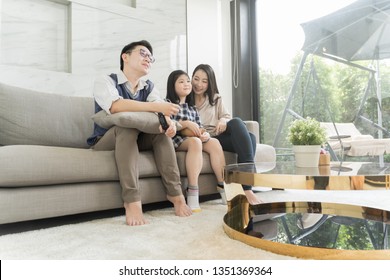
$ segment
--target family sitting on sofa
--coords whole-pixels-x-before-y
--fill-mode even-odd
[[[234,163],[258,161],[275,162],[277,154],[272,146],[259,143],[259,123],[255,121],[242,121],[231,116],[224,106],[218,91],[214,73],[210,66],[201,64],[194,70],[191,81],[186,73],[179,71],[172,72],[168,84],[167,95],[170,102],[162,101],[151,81],[141,79],[150,71],[150,64],[154,62],[152,48],[148,42],[140,41],[125,46],[121,53],[121,72],[96,79],[92,96],[82,96],[52,92],[48,93],[26,88],[0,83],[0,225],[5,224],[121,208],[125,205],[126,223],[130,225],[141,225],[147,223],[142,212],[142,205],[168,201],[172,201],[177,216],[188,216],[200,210],[199,197],[221,193],[222,203],[226,203],[222,174],[222,166]],[[250,186],[242,186],[250,204],[261,203],[260,199],[253,193]],[[170,125],[163,132],[156,112],[164,113],[163,119]]]
[[[87,140],[94,150],[115,150],[115,156],[126,214],[126,224],[131,225],[142,225],[147,223],[143,215],[137,166],[139,150],[148,149],[153,149],[154,157],[166,191],[168,200],[173,203],[176,216],[188,216],[200,210],[199,199],[198,177],[202,167],[202,151],[206,151],[210,156],[211,165],[217,178],[217,188],[222,197],[222,201],[226,204],[223,179],[223,168],[225,161],[222,149],[237,153],[239,162],[253,162],[256,148],[256,139],[254,135],[249,133],[242,121],[237,118],[230,120],[231,116],[224,106],[218,90],[214,73],[211,67],[207,65],[200,65],[195,69],[192,79],[192,84],[187,73],[180,71],[171,73],[168,79],[167,97],[170,102],[163,101],[151,81],[141,79],[148,74],[154,60],[152,47],[149,42],[144,40],[127,44],[122,50],[120,56],[120,72],[108,76],[104,76],[96,80],[94,88],[95,108],[95,114],[102,110],[109,114],[124,112],[159,112],[163,113],[169,126],[164,132],[160,125],[160,134],[141,133],[139,129],[116,126],[106,129],[95,123],[93,135]],[[175,157],[175,149],[187,152],[186,165],[188,184],[186,191],[187,203],[182,191],[179,169]],[[243,186],[249,202],[255,204],[261,202],[251,189],[251,186]],[[181,133],[183,129],[191,132],[191,136],[187,136]]]

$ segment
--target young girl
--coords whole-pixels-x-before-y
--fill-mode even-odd
[[[203,160],[202,151],[207,152],[210,157],[211,165],[216,176],[218,184],[223,186],[223,168],[225,164],[225,157],[221,146],[218,140],[210,137],[210,133],[203,131],[199,115],[194,104],[194,100],[189,97],[192,89],[190,78],[187,73],[181,70],[176,70],[169,75],[167,83],[167,94],[166,98],[172,102],[180,105],[180,109],[178,114],[171,118],[180,123],[183,129],[177,132],[173,139],[174,145],[177,151],[187,151],[186,160],[186,168],[188,181],[187,194],[187,203],[193,212],[200,211],[199,200],[198,178],[203,164]],[[187,133],[183,133],[186,129]]]

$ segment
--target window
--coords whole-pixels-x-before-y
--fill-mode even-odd
[[[302,49],[305,39],[305,35],[300,24],[319,18],[351,4],[355,0],[330,0],[326,1],[310,0],[285,1],[281,0],[262,0],[256,2],[256,7],[258,30],[258,48],[260,91],[261,131],[263,143],[274,145],[276,148],[289,146],[285,138],[289,123],[296,117],[289,113],[283,124],[281,121],[290,97],[296,74],[304,53]],[[316,118],[320,121],[330,121],[331,117],[337,122],[353,122],[359,110],[364,110],[365,116],[375,121],[379,121],[378,108],[382,107],[383,127],[390,129],[390,123],[388,111],[390,106],[390,100],[389,69],[387,59],[380,60],[381,75],[376,82],[381,82],[373,87],[376,95],[381,89],[382,97],[375,95],[365,96],[365,91],[370,85],[370,71],[365,71],[364,68],[372,68],[378,69],[373,60],[367,60],[354,62],[363,68],[352,66],[346,63],[342,63],[315,55],[309,54],[303,67],[301,78],[296,86],[295,99],[292,105],[301,117],[311,116]],[[313,80],[309,76],[314,68],[316,72],[318,84],[322,89],[322,97],[314,96],[319,92],[313,90]],[[379,132],[368,128],[364,134],[370,134],[378,138]],[[332,112],[326,112],[325,101],[330,107]],[[308,98],[313,98],[311,104],[302,102]],[[275,143],[275,136],[279,136],[279,141]]]

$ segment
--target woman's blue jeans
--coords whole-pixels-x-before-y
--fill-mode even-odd
[[[232,152],[237,154],[238,158],[238,163],[253,163],[256,151],[256,139],[255,135],[249,132],[244,122],[239,118],[234,118],[227,122],[227,130],[214,138],[219,140],[222,147],[224,151]],[[243,185],[243,190],[251,190],[253,186]]]

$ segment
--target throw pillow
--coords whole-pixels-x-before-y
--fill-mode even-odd
[[[158,118],[157,114],[150,112],[123,112],[112,114],[108,114],[103,110],[102,110],[92,116],[93,121],[100,126],[107,129],[115,125],[117,126],[129,128],[135,128],[143,132],[151,134],[157,134],[161,133],[159,129],[160,124]]]
[[[65,95],[32,90],[27,88],[23,88],[6,84],[0,83],[0,145],[35,145],[56,146],[78,148],[89,148],[85,140],[93,133],[93,123],[90,117],[94,111],[94,102],[93,97],[89,97]]]

